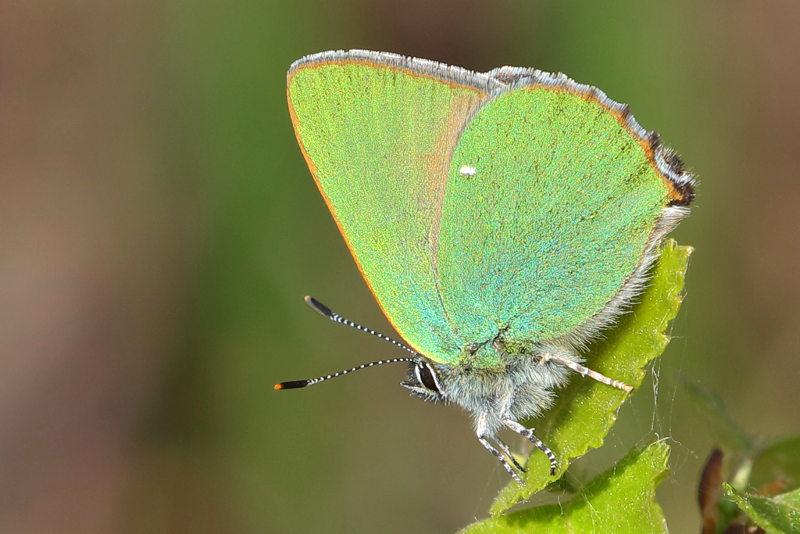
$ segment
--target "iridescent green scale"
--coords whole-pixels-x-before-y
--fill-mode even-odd
[[[613,299],[643,260],[664,207],[687,202],[687,194],[670,175],[669,163],[656,161],[657,146],[620,106],[589,86],[581,86],[564,77],[523,69],[503,68],[484,74],[391,54],[352,51],[317,54],[297,62],[289,72],[288,98],[298,140],[319,187],[363,275],[391,323],[410,345],[434,362],[455,363],[466,357],[468,347],[486,342],[503,332],[509,342],[535,342],[565,336],[591,321]],[[491,367],[493,358],[475,363]]]

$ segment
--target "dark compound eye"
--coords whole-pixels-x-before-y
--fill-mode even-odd
[[[415,373],[418,381],[428,389],[438,393],[440,390],[435,372],[427,363],[420,363],[415,368]]]

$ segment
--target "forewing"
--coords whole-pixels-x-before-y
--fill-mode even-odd
[[[412,347],[436,361],[452,360],[461,343],[444,312],[438,290],[433,257],[438,247],[438,229],[446,180],[455,143],[466,121],[501,83],[487,76],[427,61],[406,58],[392,54],[354,51],[325,53],[305,58],[293,65],[288,75],[288,101],[296,134],[307,163],[367,283],[394,327]]]
[[[437,263],[444,309],[452,321],[460,325],[462,335],[476,343],[491,340],[501,331],[508,341],[541,341],[569,334],[589,320],[613,299],[641,263],[651,235],[666,205],[689,200],[659,170],[650,138],[634,123],[628,121],[627,110],[595,91],[554,76],[542,84],[532,81],[507,91],[485,105],[466,127],[454,151],[443,208]]]

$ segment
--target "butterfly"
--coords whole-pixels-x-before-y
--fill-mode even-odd
[[[373,334],[408,352],[408,356],[376,361],[318,378],[278,383],[274,389],[300,388],[372,366],[388,363],[408,363],[408,379],[401,384],[423,399],[458,404],[472,415],[477,439],[519,483],[524,470],[497,433],[503,428],[527,438],[549,458],[552,475],[558,466],[555,454],[522,421],[546,411],[572,371],[629,393],[632,387],[583,366],[582,349],[626,309],[645,284],[663,238],[687,214],[694,195],[694,180],[677,155],[637,123],[626,105],[619,104],[594,87],[578,84],[565,75],[507,66],[480,73],[436,62],[383,52],[355,50],[322,52],[295,61],[287,74],[287,94],[292,123],[307,165],[364,278],[385,315],[405,342],[397,341],[344,318],[309,296],[305,301],[330,320]]]

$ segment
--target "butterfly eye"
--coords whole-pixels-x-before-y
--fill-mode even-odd
[[[440,393],[440,390],[438,380],[434,370],[426,363],[420,363],[415,368],[415,374],[419,383],[429,390]]]

